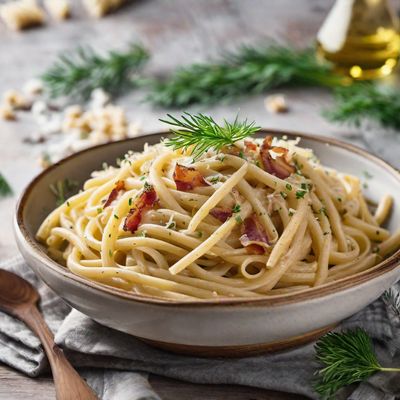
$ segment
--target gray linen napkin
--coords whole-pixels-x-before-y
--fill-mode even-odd
[[[47,320],[56,334],[56,342],[65,349],[68,357],[75,366],[92,369],[83,369],[83,374],[88,374],[88,381],[104,399],[158,399],[157,395],[148,386],[145,376],[137,372],[152,373],[196,383],[221,384],[238,384],[286,392],[298,393],[314,399],[319,398],[313,391],[311,385],[317,365],[314,359],[313,343],[291,350],[273,354],[239,359],[207,359],[175,355],[150,347],[132,336],[112,330],[97,323],[74,309],[70,312],[62,301],[41,283],[35,277],[23,261],[19,258],[0,267],[11,269],[28,279],[39,288],[43,299],[42,309]],[[385,366],[400,365],[400,320],[380,299],[341,324],[340,329],[348,329],[359,327],[365,328],[374,339],[377,355]],[[24,325],[7,316],[0,314],[0,360],[32,376],[36,376],[46,369],[43,353],[36,338]],[[398,375],[378,373],[371,377],[368,382],[353,386],[342,391],[338,399],[361,400],[393,400],[400,395],[400,380]]]

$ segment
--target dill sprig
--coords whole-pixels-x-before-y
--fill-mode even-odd
[[[324,115],[333,122],[345,123],[350,125],[359,126],[363,120],[373,120],[385,127],[391,127],[396,129],[400,129],[400,98],[397,91],[393,88],[372,83],[364,83],[356,82],[351,85],[338,88],[335,91],[335,103],[332,109],[324,111]]]
[[[317,373],[319,379],[314,386],[317,393],[324,399],[331,399],[339,389],[353,383],[363,381],[377,371],[396,372],[400,372],[400,368],[385,368],[381,366],[374,352],[372,341],[365,330],[359,328],[355,330],[339,333],[331,332],[322,337],[315,345],[316,355],[317,360],[324,365]]]
[[[3,175],[0,172],[0,197],[5,197],[13,194],[12,188],[11,187]]]
[[[78,182],[69,179],[65,179],[63,180],[59,180],[54,183],[55,184],[50,184],[49,187],[51,191],[54,195],[56,200],[56,205],[59,206],[63,204],[69,196],[71,196],[78,186]]]
[[[139,81],[135,76],[150,56],[142,46],[136,44],[132,44],[127,51],[110,51],[105,56],[95,52],[93,48],[89,47],[80,47],[76,51],[60,55],[58,59],[41,77],[51,97],[67,96],[80,99],[87,99],[95,88],[101,88],[113,95],[118,94],[134,86]]]
[[[314,49],[296,50],[286,46],[273,45],[259,48],[243,46],[233,53],[226,54],[221,60],[213,63],[195,64],[179,69],[165,80],[154,81],[148,100],[154,104],[169,107],[183,107],[194,103],[209,104],[233,99],[239,96],[263,92],[267,90],[281,86],[314,86],[335,87],[343,83],[344,77],[334,74],[332,64],[316,60]]]
[[[179,119],[167,113],[168,119],[160,119],[160,121],[172,126],[171,131],[175,136],[166,140],[166,145],[171,147],[175,150],[180,149],[187,150],[191,147],[191,155],[196,159],[211,148],[219,152],[223,147],[234,145],[234,143],[247,137],[258,131],[260,127],[255,126],[255,122],[249,123],[247,120],[239,121],[237,116],[232,124],[224,119],[223,125],[217,124],[213,118],[200,113],[195,115],[185,112]]]
[[[400,291],[393,287],[389,289],[383,294],[383,299],[386,305],[389,306],[393,313],[400,318]]]

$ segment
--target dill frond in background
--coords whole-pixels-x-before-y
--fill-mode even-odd
[[[178,69],[163,79],[145,76],[143,68],[150,56],[142,46],[132,44],[127,51],[112,51],[102,57],[90,48],[80,48],[75,52],[64,54],[42,75],[42,79],[49,93],[54,97],[65,96],[86,100],[94,89],[101,88],[115,97],[137,86],[147,90],[146,99],[153,105],[179,108],[194,104],[210,105],[220,102],[230,102],[242,96],[253,94],[260,94],[272,89],[283,87],[322,87],[335,90],[335,102],[331,109],[324,112],[324,116],[333,122],[359,126],[363,119],[375,121],[386,127],[400,129],[400,98],[394,88],[386,87],[370,82],[364,83],[355,82],[349,78],[335,73],[332,63],[316,59],[314,49],[297,50],[285,45],[274,44],[258,47],[241,47],[234,52],[228,53],[219,60],[207,63],[193,64]]]
[[[217,151],[226,146],[230,146],[239,140],[242,140],[258,131],[260,127],[255,126],[255,122],[250,123],[246,120],[240,122],[237,117],[232,123],[225,121],[223,125],[217,124],[214,119],[203,114],[193,115],[185,112],[179,119],[167,113],[168,119],[160,119],[160,121],[172,126],[171,131],[175,136],[166,140],[166,145],[171,147],[175,150],[180,149],[186,150],[190,147],[192,147],[191,155],[196,159],[209,149],[213,149]]]
[[[0,172],[0,197],[5,197],[13,194],[12,188],[11,187],[3,175]]]
[[[179,69],[166,79],[154,82],[147,98],[151,103],[166,107],[182,107],[194,104],[213,104],[219,101],[230,101],[237,97],[260,93],[282,86],[315,86],[334,87],[340,85],[344,78],[335,74],[331,64],[316,60],[314,49],[296,50],[286,46],[271,45],[266,47],[241,47],[236,52],[227,54],[218,62],[195,64]]]
[[[335,90],[335,102],[331,110],[325,110],[324,114],[328,119],[334,122],[344,123],[357,126],[360,126],[362,120],[373,120],[385,127],[391,127],[396,129],[400,129],[400,100],[399,91],[394,88],[371,83],[362,83],[356,82],[349,86],[340,87]]]
[[[58,59],[41,77],[46,89],[52,97],[68,96],[72,98],[82,99],[86,100],[94,89],[101,88],[113,95],[121,94],[135,86],[137,75],[143,66],[149,58],[148,52],[140,45],[136,44],[132,44],[127,51],[111,51],[105,55],[101,55],[97,53],[90,47],[82,47],[73,52],[61,55]]]

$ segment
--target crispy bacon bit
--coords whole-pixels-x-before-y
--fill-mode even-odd
[[[263,165],[265,170],[271,174],[280,178],[284,179],[288,177],[295,172],[295,167],[289,164],[287,160],[287,154],[288,150],[284,148],[280,147],[272,147],[272,136],[267,136],[264,140],[260,150],[260,154]],[[271,149],[277,156],[275,160],[270,153]]]
[[[257,152],[258,146],[257,144],[251,141],[245,140],[244,142],[245,148],[245,152]]]
[[[217,219],[222,222],[224,222],[229,218],[232,216],[232,210],[219,207],[216,207],[210,210],[210,215],[211,215]]]
[[[108,207],[117,197],[120,191],[125,190],[125,186],[124,181],[123,181],[120,180],[115,183],[115,186],[110,193],[108,198],[103,207],[104,208]]]
[[[130,231],[131,233],[135,233],[141,221],[143,212],[150,208],[154,206],[157,201],[157,195],[153,187],[154,186],[149,185],[134,201],[133,206],[130,210],[124,222],[123,229],[125,231]]]
[[[178,191],[188,191],[192,190],[196,187],[204,186],[208,186],[208,183],[204,179],[200,172],[194,168],[176,164],[173,176]]]
[[[239,239],[242,245],[242,246],[246,247],[246,250],[256,254],[264,254],[266,248],[270,248],[270,244],[266,233],[263,227],[255,215],[253,215],[245,219],[242,225],[242,235]]]

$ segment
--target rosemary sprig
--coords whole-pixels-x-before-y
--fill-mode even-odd
[[[317,86],[334,87],[343,83],[343,77],[334,74],[331,64],[316,60],[314,49],[296,50],[286,46],[270,45],[262,48],[250,47],[241,47],[234,53],[227,54],[219,62],[200,64],[195,64],[179,69],[165,80],[154,82],[147,100],[155,104],[168,107],[183,107],[193,103],[210,104],[220,101],[231,100],[236,97],[254,93],[261,93],[269,89],[284,85],[289,86]]]
[[[359,126],[363,119],[373,120],[386,127],[391,127],[396,129],[400,129],[400,98],[397,91],[393,88],[371,83],[353,83],[352,85],[335,89],[335,104],[331,110],[327,110],[323,113],[330,121]]]
[[[59,206],[63,204],[66,200],[66,198],[73,194],[73,192],[77,189],[78,185],[78,182],[68,179],[64,179],[66,180],[59,180],[57,181],[53,184],[49,185],[49,187],[51,191],[54,195],[56,200],[56,205]]]
[[[79,48],[74,52],[60,55],[59,58],[41,77],[48,91],[52,97],[67,96],[74,98],[87,99],[92,91],[97,88],[102,88],[109,93],[115,95],[120,93],[135,85],[138,81],[135,75],[149,58],[148,52],[141,46],[133,43],[126,52],[111,51],[105,55],[101,55],[93,50],[91,47],[83,47]]]
[[[377,371],[392,372],[400,372],[400,368],[385,368],[381,366],[375,355],[371,339],[365,330],[359,328],[355,330],[339,333],[331,332],[321,338],[315,345],[316,355],[317,360],[325,366],[317,372],[319,379],[314,386],[315,391],[325,399],[331,399],[339,389],[353,383],[363,381]]]
[[[6,197],[13,194],[12,188],[11,187],[3,175],[0,172],[0,197]]]
[[[240,121],[236,118],[233,123],[224,120],[223,125],[217,124],[213,118],[200,113],[195,115],[185,112],[179,119],[167,113],[168,119],[160,119],[160,121],[173,126],[170,131],[176,135],[166,140],[166,145],[171,147],[175,150],[179,149],[188,150],[191,146],[191,155],[196,159],[209,149],[213,149],[217,151],[226,146],[234,145],[234,143],[247,137],[257,132],[260,128],[256,126],[254,121],[250,123],[246,120]]]

